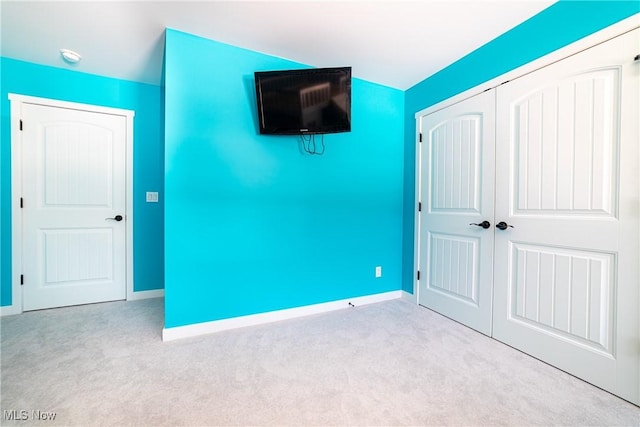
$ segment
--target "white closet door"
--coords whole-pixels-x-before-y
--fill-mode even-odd
[[[420,216],[420,229],[419,268],[421,275],[419,282],[418,299],[420,304],[490,336],[493,276],[493,224],[487,228],[471,224],[480,224],[484,221],[493,222],[495,118],[495,93],[491,90],[421,118],[421,130],[423,137],[420,161],[420,198],[423,207]]]
[[[511,227],[495,231],[494,337],[598,386],[636,403],[640,403],[639,371],[640,367],[638,242],[639,204],[638,200],[640,64],[633,59],[640,51],[640,30],[636,30],[501,86],[497,89],[496,222],[503,221]]]

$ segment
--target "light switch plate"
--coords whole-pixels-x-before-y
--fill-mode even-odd
[[[375,277],[378,278],[382,277],[382,266],[376,266],[375,271]]]
[[[158,201],[158,192],[146,192],[146,202],[157,203]]]

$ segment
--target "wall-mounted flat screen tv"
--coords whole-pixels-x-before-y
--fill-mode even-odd
[[[260,134],[317,134],[351,131],[351,67],[342,67],[338,68],[321,68],[296,70],[262,71],[255,72],[255,82]]]

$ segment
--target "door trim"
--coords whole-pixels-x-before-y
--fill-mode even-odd
[[[415,170],[414,199],[414,250],[413,269],[412,273],[413,277],[413,293],[416,299],[416,304],[420,299],[420,281],[418,276],[420,264],[420,229],[422,225],[420,216],[421,212],[420,210],[421,204],[420,196],[422,183],[422,144],[421,140],[422,128],[422,120],[416,116],[415,139],[415,160],[414,164]]]
[[[420,212],[418,211],[421,170],[420,154],[421,144],[419,139],[421,131],[421,117],[443,109],[472,97],[490,89],[494,89],[507,80],[512,80],[561,60],[635,29],[640,26],[640,14],[635,14],[556,50],[530,62],[446,99],[419,111],[413,115],[416,123],[415,130],[416,158],[414,164],[414,230],[413,285],[413,293],[419,298],[419,282],[416,275],[419,268],[420,220]]]
[[[19,202],[22,192],[22,162],[20,125],[22,104],[31,104],[113,115],[124,117],[126,122],[125,140],[125,153],[126,157],[125,174],[126,246],[126,266],[125,270],[126,278],[126,300],[133,299],[133,164],[133,120],[135,112],[130,110],[99,106],[9,93],[8,97],[10,102],[11,152],[12,181],[11,185],[12,217],[12,305],[2,307],[2,315],[23,313],[23,297],[20,282],[20,276],[22,272],[22,231],[23,227],[22,214]]]
[[[427,115],[476,95],[487,90],[497,87],[503,83],[518,78],[559,61],[614,38],[640,27],[640,12],[615,23],[536,59],[512,70],[506,72],[494,78],[479,84],[469,89],[454,95],[444,100],[423,109],[415,113],[414,117],[416,121],[422,116]]]

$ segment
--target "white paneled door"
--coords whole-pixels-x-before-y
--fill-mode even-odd
[[[635,403],[640,405],[640,247],[640,147],[640,60],[633,60],[640,51],[640,28],[613,39],[466,100],[421,117],[419,194],[422,207],[419,217],[419,303]],[[488,229],[473,225],[487,221]]]
[[[122,116],[25,103],[21,112],[23,127],[21,134],[22,168],[22,222],[23,310],[29,310],[123,299],[126,295],[125,162],[126,118]]]
[[[493,269],[494,163],[495,120],[495,91],[483,93],[435,113],[422,117],[419,127],[424,139],[420,147],[421,165],[420,198],[422,202],[419,252],[420,288],[418,292],[419,303],[467,325],[487,335],[491,334]]]
[[[501,86],[497,90],[496,220],[509,226],[495,231],[494,337],[633,402],[640,403],[639,371],[640,367],[639,302],[638,201],[640,64],[633,59],[640,51],[640,30],[636,30]]]

